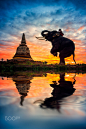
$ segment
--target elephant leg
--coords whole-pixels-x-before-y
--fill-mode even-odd
[[[53,47],[50,52],[52,54],[55,56],[57,56],[57,49],[54,47]]]
[[[60,60],[60,64],[64,64],[65,66],[65,56],[63,52],[65,51],[61,51],[59,54]]]
[[[66,65],[65,64],[65,59],[62,57],[60,57],[60,64]]]

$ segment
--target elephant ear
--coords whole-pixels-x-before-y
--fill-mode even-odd
[[[57,37],[60,36],[60,32],[55,32],[57,33],[53,34],[53,37]]]
[[[45,30],[41,32],[41,34],[44,38],[45,37],[51,32],[47,30]]]

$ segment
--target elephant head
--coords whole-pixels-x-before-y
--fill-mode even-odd
[[[50,41],[54,40],[52,39],[55,38],[57,35],[57,37],[60,36],[60,33],[54,30],[55,31],[51,31],[45,30],[41,32],[41,34],[44,38],[45,37],[46,40]]]

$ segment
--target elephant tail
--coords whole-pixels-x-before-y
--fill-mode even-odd
[[[76,65],[75,57],[75,53],[73,53],[73,59]]]

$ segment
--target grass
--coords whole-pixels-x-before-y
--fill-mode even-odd
[[[61,71],[64,72],[71,71],[75,70],[76,72],[80,71],[81,72],[86,72],[86,64],[82,64],[70,65],[62,65],[54,64],[56,65],[53,64],[47,65],[46,62],[42,64],[36,64],[32,62],[28,61],[24,63],[20,63],[6,62],[0,62],[0,71],[1,73],[6,72],[12,72],[10,73],[17,71],[30,71],[30,70],[34,72],[35,71],[53,71],[57,72]]]

